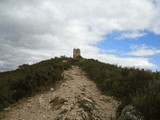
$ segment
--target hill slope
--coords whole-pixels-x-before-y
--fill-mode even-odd
[[[63,74],[64,70],[68,70],[73,65],[77,65],[85,72],[87,77],[95,83],[97,87],[104,95],[109,96],[114,96],[117,100],[121,102],[116,113],[117,118],[115,119],[122,120],[159,120],[160,116],[160,72],[154,72],[147,70],[131,68],[127,68],[119,67],[115,65],[105,64],[93,59],[85,59],[80,57],[76,59],[68,58],[63,56],[60,58],[56,58],[40,62],[33,65],[26,65],[26,64],[19,66],[18,70],[8,72],[0,73],[0,110],[2,110],[6,107],[13,103],[17,102],[17,101],[27,97],[30,97],[37,94],[37,92],[43,91],[50,86],[57,86],[56,83],[60,82],[64,78]],[[86,108],[83,103],[87,103],[93,109],[93,105],[88,103],[95,103],[91,98],[85,97],[79,103],[85,110]],[[68,102],[70,100],[61,99],[60,96],[54,98],[50,101],[50,105],[53,106],[59,101],[62,103]],[[45,96],[39,96],[42,101],[44,100]],[[71,86],[73,94],[75,88]],[[103,113],[109,111],[106,108]],[[61,112],[66,113],[67,109]],[[83,90],[89,86],[82,88],[82,92]],[[82,114],[82,116],[86,117],[86,114]],[[67,91],[68,87],[66,89],[63,91]],[[70,86],[70,82],[67,86]],[[90,111],[88,115],[91,115]],[[1,113],[0,116],[1,119]]]
[[[15,120],[19,119],[24,120],[54,120],[52,119],[59,120],[110,120],[110,118],[115,116],[116,110],[119,104],[118,102],[111,97],[105,96],[101,94],[101,93],[93,82],[89,80],[79,68],[80,67],[73,66],[72,68],[64,72],[64,80],[59,87],[55,89],[53,88],[49,91],[24,100],[22,100],[14,106],[13,106],[6,111],[4,120]]]
[[[65,59],[65,61],[69,59],[68,58],[62,57],[60,58],[56,58],[48,60],[43,61],[32,65],[25,64],[20,66],[19,67],[17,70],[0,73],[0,111],[2,110],[10,104],[14,103],[20,99],[24,97],[32,96],[32,95],[37,93],[38,91],[42,90],[52,84],[52,85],[59,81],[63,79],[62,72],[63,74],[63,71],[71,67],[71,64],[68,62],[63,62]]]
[[[87,73],[87,77],[93,81],[97,86],[105,95],[110,95],[115,97],[121,101],[122,101],[122,103],[119,107],[117,113],[118,120],[143,120],[141,119],[148,120],[160,120],[160,72],[153,72],[149,70],[138,69],[134,68],[128,68],[120,67],[113,65],[103,63],[93,59],[86,59],[88,60],[83,60],[79,65],[82,69],[84,71]]]

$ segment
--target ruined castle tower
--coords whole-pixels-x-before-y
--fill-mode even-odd
[[[73,52],[73,58],[76,58],[81,56],[80,53],[80,49],[75,49],[74,47]]]

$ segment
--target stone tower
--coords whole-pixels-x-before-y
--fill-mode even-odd
[[[76,58],[81,56],[80,53],[80,49],[75,49],[74,47],[73,52],[73,58]]]

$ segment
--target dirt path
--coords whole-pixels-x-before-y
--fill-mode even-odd
[[[2,119],[5,120],[110,120],[111,116],[114,116],[115,114],[116,109],[118,105],[118,102],[114,100],[110,97],[102,95],[94,83],[86,78],[84,74],[78,67],[74,66],[72,68],[67,71],[64,72],[64,77],[65,81],[60,85],[58,89],[54,90],[52,87],[50,91],[49,91],[45,93],[37,95],[26,100],[21,101],[17,104],[8,109],[6,109],[5,114],[5,118]]]

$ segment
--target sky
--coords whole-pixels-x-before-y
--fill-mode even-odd
[[[82,57],[89,58],[93,58],[106,63],[114,64],[125,67],[134,67],[152,70],[155,71],[160,71],[160,4],[160,0],[0,0],[0,71],[15,70],[19,65],[28,63],[29,65],[43,60],[65,55],[68,57],[72,57],[73,48],[80,48]]]

